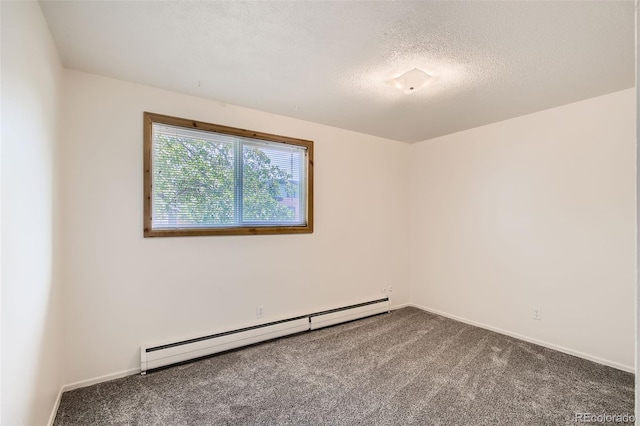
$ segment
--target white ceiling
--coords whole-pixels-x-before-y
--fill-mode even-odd
[[[406,142],[415,142],[627,88],[634,86],[634,2],[595,1],[515,2],[218,2],[40,1],[65,67],[135,82]],[[434,76],[423,91],[407,95],[385,83],[416,66]]]

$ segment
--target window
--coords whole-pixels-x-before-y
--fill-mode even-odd
[[[172,236],[313,233],[313,142],[144,112],[144,237]]]

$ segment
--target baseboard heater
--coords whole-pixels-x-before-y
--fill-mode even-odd
[[[141,347],[141,374],[145,374],[149,371],[209,356],[218,353],[289,335],[321,328],[375,315],[389,311],[389,297],[296,317],[209,335],[161,344]]]

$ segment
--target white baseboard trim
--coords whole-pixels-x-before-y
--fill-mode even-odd
[[[132,369],[124,370],[119,372],[108,374],[94,378],[80,381],[69,384],[63,386],[62,392],[64,392],[80,388],[85,387],[104,382],[140,373],[140,368],[134,368]]]
[[[61,399],[63,392],[63,387],[61,387],[59,391],[53,408],[48,421],[47,425],[49,426],[53,426],[58,409],[60,405]]]
[[[403,308],[412,306],[416,307],[418,307],[410,303],[405,303],[403,304],[395,305],[390,307],[390,310],[397,310]]]
[[[48,422],[48,426],[53,426],[58,409],[61,401],[62,395],[65,392],[92,385],[140,373],[140,368],[134,368],[101,376],[68,384],[62,386],[58,394],[56,402],[54,406]]]
[[[412,306],[421,310],[445,317],[461,322],[498,333],[554,350],[581,358],[614,368],[631,373],[635,373],[635,367],[625,365],[585,353],[537,339],[495,327],[434,309],[411,303],[406,306]]]

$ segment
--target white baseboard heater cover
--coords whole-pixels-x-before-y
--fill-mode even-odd
[[[389,298],[372,302],[368,302],[364,304],[354,305],[346,309],[340,308],[315,314],[310,315],[310,329],[313,330],[357,319],[375,315],[389,311]]]
[[[148,371],[204,357],[237,348],[301,332],[312,330],[383,313],[389,311],[390,302],[388,298],[376,300],[287,319],[254,326],[163,344],[141,347],[141,375]]]

